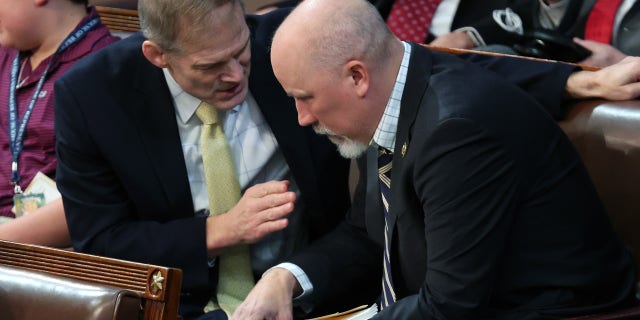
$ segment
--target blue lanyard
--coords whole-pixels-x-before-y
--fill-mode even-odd
[[[18,77],[18,70],[20,57],[20,53],[17,54],[13,62],[10,75],[9,98],[9,144],[12,154],[12,162],[11,166],[12,172],[12,177],[11,184],[14,185],[14,193],[18,194],[23,192],[18,184],[21,179],[18,170],[18,160],[23,147],[23,142],[25,130],[31,114],[44,84],[49,70],[55,59],[70,46],[84,38],[88,32],[95,28],[99,22],[99,18],[95,17],[83,25],[70,34],[57,49],[40,78],[33,95],[22,119],[18,125],[18,110],[16,100],[16,96]]]

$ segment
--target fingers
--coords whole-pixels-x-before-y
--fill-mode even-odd
[[[253,209],[255,211],[260,211],[267,210],[274,217],[267,220],[273,220],[284,214],[289,213],[293,210],[293,204],[296,200],[296,196],[295,192],[287,191],[289,185],[289,181],[270,181],[270,182],[259,184],[247,189],[243,197],[245,197],[252,201]],[[277,210],[268,210],[272,208],[280,208]]]
[[[293,211],[294,207],[293,201],[287,201],[275,206],[272,206],[267,209],[263,210],[264,219],[268,221],[278,220],[286,216]],[[295,193],[294,198],[295,200]]]
[[[286,216],[293,211],[294,206],[292,202],[289,202],[284,204],[264,210],[254,217],[255,227],[253,231],[248,233],[248,238],[244,239],[248,243],[253,243],[261,239],[271,233],[279,231],[287,227],[289,222]]]
[[[282,230],[287,227],[289,222],[288,219],[280,219],[273,221],[268,221],[261,224],[257,227],[256,233],[256,240],[248,242],[251,243],[257,241],[267,235],[278,231]]]
[[[591,45],[591,41],[585,40],[574,36],[573,41],[576,43],[586,48],[587,48]]]
[[[616,64],[598,71],[601,75],[599,83],[600,82],[604,92],[603,96],[608,99],[613,100],[627,100],[637,98],[640,94],[640,82],[638,82],[640,78],[640,58],[636,57],[626,57],[623,60]]]
[[[207,247],[211,256],[219,255],[225,248],[239,244],[253,244],[271,233],[279,231],[287,227],[289,222],[286,217],[295,209],[296,192],[288,191],[289,181],[271,181],[266,183],[258,184],[248,189],[235,206],[225,213],[217,216],[209,217],[207,221]]]
[[[286,217],[294,210],[296,197],[296,192],[288,191],[289,181],[272,181],[255,185],[246,190],[239,202],[230,210],[225,215],[232,217],[228,220],[230,224],[226,229],[233,231],[230,236],[233,240],[231,243],[244,243],[249,244],[254,243],[271,233],[282,230],[287,227],[289,222]]]
[[[634,99],[640,97],[640,82],[634,82],[636,83],[632,83],[625,86],[625,92],[621,96],[621,100],[629,100]]]
[[[294,210],[294,203],[296,199],[296,193],[288,191],[287,192],[275,194],[270,194],[260,198],[248,198],[246,202],[247,209],[252,212],[259,213],[266,220],[273,220],[278,219]]]
[[[257,184],[249,188],[245,191],[245,195],[254,198],[261,198],[273,194],[282,193],[287,191],[289,186],[289,181],[286,180],[282,181],[270,181],[265,183]]]
[[[575,37],[574,36],[573,41],[576,43],[591,51],[592,51],[596,50],[604,45],[604,44],[595,41],[587,40]]]

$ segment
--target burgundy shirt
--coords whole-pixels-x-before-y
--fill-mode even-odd
[[[21,180],[19,184],[23,190],[27,187],[37,172],[40,171],[50,177],[55,178],[56,165],[54,123],[54,101],[53,92],[54,82],[76,62],[83,57],[102,48],[120,39],[111,35],[107,27],[100,23],[81,40],[65,50],[52,64],[28,122],[23,141],[24,145],[18,161]],[[13,187],[10,183],[12,174],[11,169],[12,156],[9,144],[9,126],[8,115],[10,76],[13,61],[18,52],[11,48],[0,47],[0,216],[15,217],[11,210],[13,203]],[[34,71],[28,62],[24,66],[21,79],[27,79],[24,83],[16,92],[16,99],[18,106],[18,123],[20,123],[37,86],[39,79],[52,58],[51,56],[39,64]],[[78,24],[81,25],[98,16],[97,11],[91,6],[87,16]],[[28,55],[23,52],[19,65],[21,68]]]

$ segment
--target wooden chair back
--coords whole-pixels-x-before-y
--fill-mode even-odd
[[[178,308],[182,283],[182,271],[178,269],[139,263],[91,255],[64,250],[32,245],[15,243],[0,240],[0,266],[38,272],[61,277],[67,279],[83,281],[92,284],[111,286],[128,290],[140,297],[144,320],[174,320],[178,318]]]
[[[577,149],[594,182],[596,188],[608,212],[612,224],[631,252],[634,257],[637,271],[640,266],[640,233],[638,229],[640,225],[640,168],[638,164],[640,160],[640,100],[622,101],[588,100],[575,103],[570,107],[567,117],[559,123]],[[587,320],[640,319],[640,303],[638,306],[617,310],[607,313],[574,318],[566,320]],[[640,290],[640,282],[636,285]]]
[[[102,23],[106,25],[110,31],[115,32],[133,33],[140,30],[140,24],[137,10],[100,6],[96,6],[96,9],[101,19]]]

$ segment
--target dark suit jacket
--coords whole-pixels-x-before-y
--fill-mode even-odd
[[[56,84],[56,118],[57,150],[59,158],[58,186],[62,194],[73,246],[77,251],[124,259],[181,268],[184,273],[182,305],[203,306],[212,291],[205,242],[205,218],[195,217],[173,102],[162,71],[147,61],[141,51],[142,35],[137,34],[79,63]],[[348,178],[349,161],[340,157],[334,145],[308,128],[299,127],[293,100],[286,96],[273,75],[267,51],[272,34],[287,12],[280,12],[265,16],[251,16],[247,18],[252,34],[252,66],[249,87],[275,136],[301,192],[306,208],[312,239],[327,232],[342,220],[349,205]]]
[[[593,312],[626,302],[634,290],[634,273],[630,256],[614,233],[588,175],[570,141],[548,115],[539,108],[535,101],[498,77],[449,55],[437,54],[414,44],[399,119],[391,180],[390,225],[392,276],[399,302],[378,314],[379,319],[539,319]],[[355,201],[346,223],[293,260],[306,271],[314,286],[312,301],[319,304],[340,299],[341,295],[356,291],[363,284],[373,282],[380,284],[384,222],[376,176],[376,158],[370,154],[359,160],[361,174]]]

